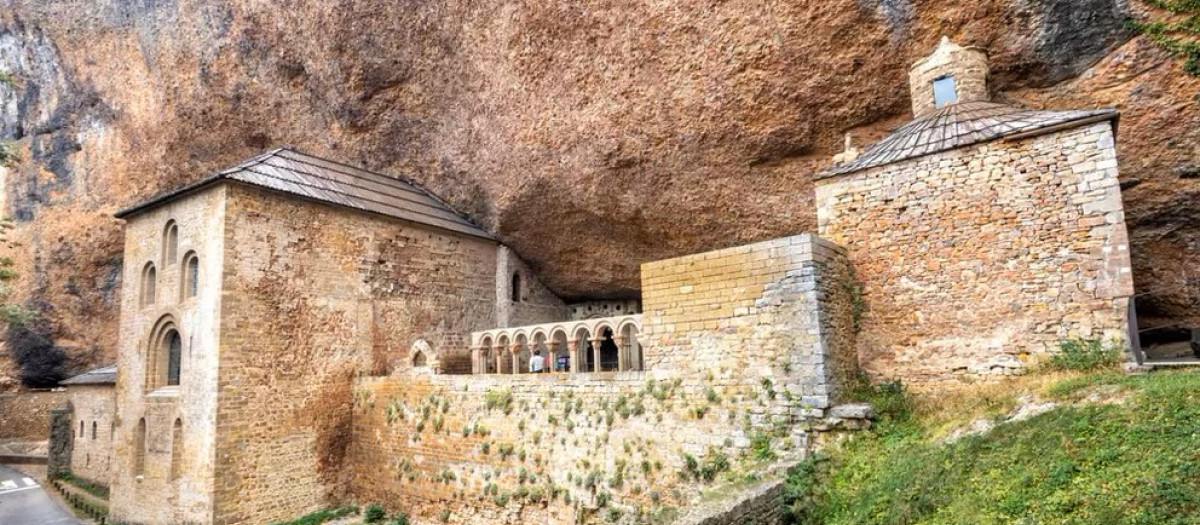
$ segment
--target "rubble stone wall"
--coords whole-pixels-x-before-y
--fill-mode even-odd
[[[48,441],[50,430],[51,410],[65,404],[67,400],[66,393],[61,391],[30,391],[32,392],[0,393],[0,441]]]
[[[896,377],[925,386],[1020,372],[1068,337],[1123,339],[1127,338],[1127,304],[1132,292],[1129,249],[1119,183],[1112,125],[1103,122],[1028,138],[976,145],[816,181],[820,235],[847,247],[861,285],[862,333],[858,339],[859,357],[866,370],[878,377]]]

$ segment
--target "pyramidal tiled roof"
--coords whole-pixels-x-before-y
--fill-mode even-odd
[[[409,180],[368,171],[285,148],[279,148],[249,159],[237,165],[120,211],[115,215],[120,218],[154,206],[221,180],[231,180],[278,191],[313,200],[378,214],[478,237],[494,238],[466,216],[457,212],[441,199]]]
[[[99,384],[116,384],[117,365],[109,365],[93,369],[60,382],[61,385],[76,385]]]
[[[947,106],[915,119],[868,148],[854,160],[840,164],[815,176],[820,179],[1011,136],[1050,130],[1071,125],[1079,125],[1116,118],[1118,114],[1115,109],[1064,111],[1026,110],[989,102],[965,102]]]

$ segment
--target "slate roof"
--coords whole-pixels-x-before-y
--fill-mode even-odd
[[[122,218],[223,180],[235,181],[283,192],[303,198],[383,215],[486,239],[495,239],[468,217],[457,212],[441,199],[409,180],[368,171],[287,148],[279,148],[249,159],[237,165],[120,211],[115,216]]]
[[[60,382],[60,385],[92,385],[115,384],[117,371],[117,365],[109,365],[93,369]]]
[[[840,164],[815,176],[820,179],[1002,138],[1076,126],[1118,118],[1118,112],[1114,109],[1063,111],[1027,110],[989,102],[964,102],[947,106],[922,116],[902,126],[885,138],[869,147],[853,161]]]

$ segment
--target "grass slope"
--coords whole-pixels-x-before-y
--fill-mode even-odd
[[[896,388],[875,391],[884,408],[882,420],[874,431],[859,435],[832,450],[817,455],[793,470],[787,479],[792,522],[806,525],[1005,524],[1053,525],[1058,524],[1200,524],[1200,372],[1165,372],[1134,376],[1103,372],[1049,380],[1039,387],[1038,396],[1065,403],[1043,415],[1000,425],[986,434],[945,442],[936,434],[945,424],[944,411],[924,410]],[[997,410],[1005,410],[1014,403],[987,399],[993,392],[945,402],[953,404],[981,397]],[[1080,402],[1090,396],[1120,399],[1111,403]]]

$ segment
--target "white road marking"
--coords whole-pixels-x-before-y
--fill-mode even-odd
[[[11,480],[5,480],[0,483],[0,489],[6,490],[11,489],[16,489],[18,486],[16,482]]]
[[[0,496],[3,496],[12,493],[24,491],[29,490],[39,489],[39,486],[28,486],[26,487],[17,488],[9,490],[0,490]]]
[[[26,477],[23,480],[26,486],[36,486],[37,484],[33,479]]]

